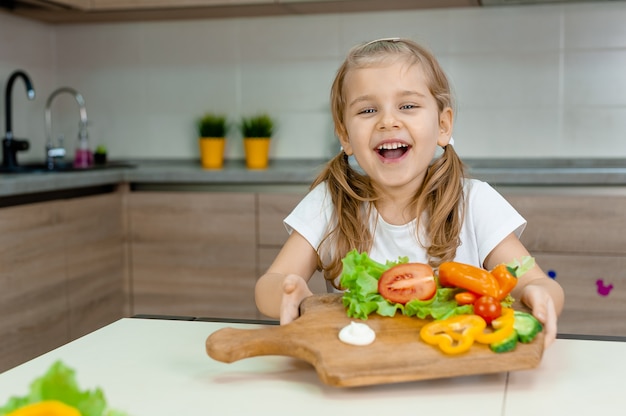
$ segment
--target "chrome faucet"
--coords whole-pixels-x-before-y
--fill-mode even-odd
[[[28,75],[23,70],[17,70],[10,75],[5,91],[5,122],[6,132],[2,144],[2,168],[13,168],[18,166],[17,159],[17,152],[28,150],[29,144],[28,140],[14,138],[12,127],[12,90],[15,80],[21,76],[25,84],[28,99],[32,101],[35,97],[35,92],[31,81]]]
[[[88,134],[87,128],[88,122],[85,102],[83,96],[75,90],[69,87],[61,87],[51,93],[47,100],[45,110],[45,123],[46,145],[46,164],[48,169],[54,169],[57,164],[62,161],[66,153],[65,149],[61,141],[55,145],[52,138],[52,128],[51,105],[54,98],[61,93],[68,93],[73,95],[79,106],[80,115],[79,130],[79,141],[86,141]]]

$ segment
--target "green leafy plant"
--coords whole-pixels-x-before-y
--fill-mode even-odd
[[[225,116],[208,113],[201,117],[198,121],[197,125],[198,129],[198,133],[200,137],[209,138],[221,138],[225,137],[228,129]]]
[[[274,132],[274,128],[275,122],[268,114],[262,114],[252,117],[243,117],[239,127],[244,138],[270,138]]]
[[[106,146],[102,145],[98,145],[95,150],[94,154],[106,155],[107,151],[107,150]]]

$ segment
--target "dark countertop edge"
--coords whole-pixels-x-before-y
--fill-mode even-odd
[[[279,325],[278,320],[262,319],[226,318],[212,317],[173,316],[167,315],[147,314],[136,314],[130,318],[143,319],[170,320],[186,321],[209,322],[226,323],[243,324],[266,325]],[[626,336],[597,335],[577,334],[570,334],[561,333],[557,334],[557,339],[596,341],[626,342]]]
[[[131,316],[131,318],[142,319],[168,320],[187,321],[212,322],[223,323],[251,324],[266,325],[279,325],[279,320],[263,319],[228,318],[210,317],[177,316],[154,314],[138,314]]]
[[[124,162],[135,166],[92,171],[14,175],[0,174],[0,197],[109,184],[125,183],[136,184],[198,184],[231,186],[238,185],[309,185],[327,161],[319,159],[283,159],[270,162],[269,168],[265,170],[248,170],[242,160],[227,161],[223,169],[215,170],[206,170],[201,168],[198,161],[190,160],[129,160]],[[626,159],[467,159],[468,176],[482,180],[496,186],[626,186]]]
[[[626,342],[626,336],[599,335],[574,334],[562,334],[557,334],[557,339],[585,340],[592,341],[605,341],[622,342]]]

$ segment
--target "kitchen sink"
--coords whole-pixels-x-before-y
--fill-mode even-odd
[[[130,163],[114,162],[108,162],[110,163],[94,165],[88,168],[76,168],[71,164],[65,164],[56,166],[50,170],[46,164],[27,164],[11,167],[4,167],[0,166],[0,174],[31,174],[56,173],[79,172],[89,172],[106,170],[128,168],[133,168],[136,166]]]

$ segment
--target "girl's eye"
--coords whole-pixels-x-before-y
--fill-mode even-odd
[[[359,111],[358,110],[358,114],[370,114],[375,112],[376,110],[372,108],[365,108],[367,109],[363,109]]]
[[[418,106],[414,104],[405,104],[401,106],[400,105],[400,109],[410,109],[417,108]]]

